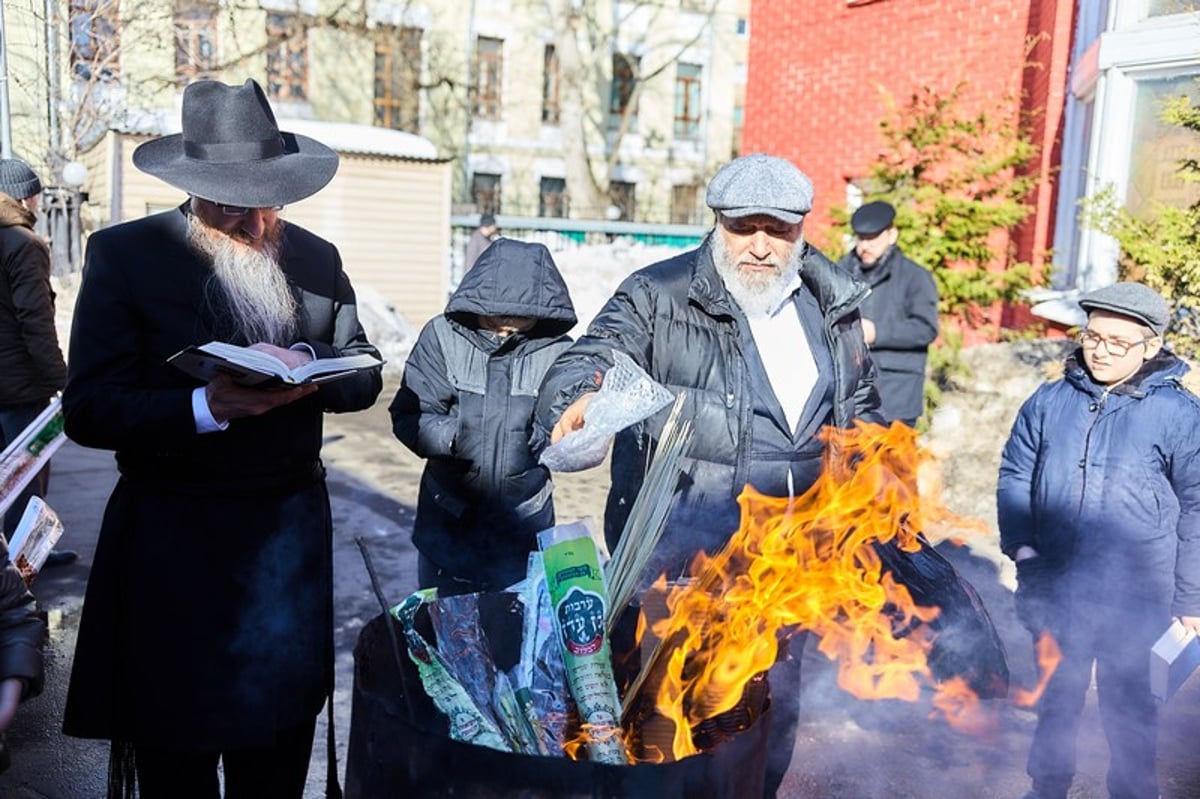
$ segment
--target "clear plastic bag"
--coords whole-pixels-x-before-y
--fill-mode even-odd
[[[540,462],[552,471],[561,472],[581,471],[600,465],[606,456],[611,439],[618,432],[645,419],[670,404],[674,398],[670,391],[655,381],[628,356],[614,349],[614,364],[604,376],[600,389],[587,406],[584,416],[585,423],[582,428],[567,435],[543,451]]]

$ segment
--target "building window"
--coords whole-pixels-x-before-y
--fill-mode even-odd
[[[542,124],[556,125],[560,123],[560,109],[559,92],[560,88],[558,56],[554,45],[546,45],[544,51],[544,62],[542,104]]]
[[[699,64],[677,64],[674,119],[674,136],[680,139],[694,139],[699,138],[701,113],[701,75],[702,69]]]
[[[672,186],[670,221],[674,224],[698,224],[700,220],[700,211],[698,207],[699,187],[694,184]]]
[[[485,213],[500,214],[501,188],[501,176],[496,174],[480,173],[475,173],[472,178],[472,194],[476,207],[477,212],[481,214]]]
[[[119,75],[120,25],[118,0],[70,0],[70,58],[72,74],[79,79],[107,81]]]
[[[744,37],[748,35],[749,22],[747,18],[743,17],[739,17],[736,21],[735,26],[735,32],[740,37]]]
[[[1147,17],[1162,16],[1200,11],[1200,0],[1149,0],[1147,11]]]
[[[177,83],[182,87],[196,80],[217,78],[217,47],[218,37],[216,13],[218,5],[210,0],[176,0],[174,8],[175,70]]]
[[[615,217],[619,220],[632,220],[635,216],[636,207],[635,184],[630,182],[612,181],[609,186],[609,197],[612,204],[619,212]]]
[[[1159,118],[1163,105],[1172,98],[1187,94],[1193,107],[1200,103],[1200,92],[1195,75],[1190,75],[1138,81],[1133,111],[1132,157],[1130,164],[1126,205],[1130,212],[1136,215],[1144,214],[1161,204],[1184,208],[1200,200],[1200,183],[1189,181],[1180,173],[1180,163],[1189,157],[1194,158],[1196,153],[1195,134],[1183,128],[1164,122]]]
[[[539,204],[539,216],[544,217],[565,218],[568,214],[566,187],[565,179],[561,178],[542,177],[540,181]]]
[[[628,119],[626,130],[633,130],[637,120],[637,110],[634,96],[640,64],[640,57],[614,52],[612,60],[612,77],[610,93],[610,105],[608,123],[609,129],[616,129],[621,127],[623,119]]]
[[[501,118],[503,63],[503,39],[478,37],[476,45],[477,74],[476,79],[476,92],[474,110],[477,117],[485,119],[497,120]]]
[[[268,13],[266,26],[269,44],[266,53],[267,63],[266,76],[268,96],[273,99],[287,101],[307,101],[308,75],[307,29],[293,14]]]
[[[420,112],[421,28],[390,28],[375,43],[374,125],[416,133],[419,129]]]

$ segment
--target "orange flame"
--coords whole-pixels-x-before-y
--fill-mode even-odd
[[[740,497],[742,525],[716,557],[698,557],[691,570],[696,579],[672,589],[667,597],[668,617],[652,626],[653,633],[672,648],[655,695],[655,711],[674,724],[673,753],[676,759],[695,753],[692,727],[737,705],[749,678],[769,668],[776,658],[779,638],[798,625],[820,637],[819,651],[838,662],[838,685],[859,698],[917,700],[922,684],[934,683],[926,658],[935,636],[927,623],[938,616],[938,608],[917,606],[907,588],[882,570],[875,544],[892,542],[909,553],[921,548],[918,532],[937,523],[955,522],[958,528],[979,529],[978,522],[963,523],[940,503],[940,494],[924,486],[917,492],[917,469],[931,457],[916,446],[916,433],[900,423],[888,428],[862,423],[850,430],[827,429],[822,435],[830,453],[821,477],[808,491],[792,500],[763,496],[748,486]],[[971,728],[970,713],[979,704],[965,683],[944,686],[940,709],[961,728]]]
[[[1048,631],[1042,631],[1036,643],[1035,648],[1039,678],[1037,685],[1032,689],[1018,689],[1013,694],[1012,701],[1016,706],[1026,708],[1033,707],[1040,698],[1053,674],[1061,661],[1061,651],[1056,641]]]
[[[956,676],[945,681],[939,686],[932,703],[945,721],[954,729],[977,738],[990,739],[994,737],[999,725],[998,709],[993,706],[985,707],[963,678]],[[929,717],[934,718],[938,713],[931,713]]]

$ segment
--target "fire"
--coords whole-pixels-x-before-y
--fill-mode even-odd
[[[1061,650],[1052,635],[1044,630],[1036,643],[1035,648],[1039,678],[1037,685],[1032,689],[1019,689],[1015,691],[1011,701],[1017,706],[1027,708],[1034,706],[1044,691],[1051,677],[1061,661]]]
[[[917,469],[931,457],[917,446],[915,432],[899,423],[889,428],[862,424],[851,430],[829,429],[822,435],[831,453],[818,483],[794,500],[763,496],[748,486],[741,496],[742,524],[723,551],[713,558],[698,557],[689,584],[672,588],[666,599],[669,615],[651,628],[663,646],[647,671],[656,714],[673,726],[668,748],[675,760],[697,752],[692,730],[702,722],[738,706],[748,681],[776,661],[779,641],[798,627],[819,636],[819,651],[838,662],[838,683],[844,690],[860,698],[917,700],[922,686],[935,683],[927,660],[935,634],[930,626],[940,609],[917,605],[907,588],[883,569],[877,545],[891,543],[910,553],[921,549],[918,531],[957,520],[925,485],[917,490]],[[964,683],[943,686],[939,709],[967,728],[975,694]]]

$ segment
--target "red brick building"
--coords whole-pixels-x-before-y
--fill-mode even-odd
[[[995,109],[1034,120],[1033,135],[1041,153],[1035,213],[1018,234],[1019,257],[1039,264],[1053,241],[1054,181],[1059,153],[1075,3],[1067,0],[753,0],[743,152],[766,151],[789,158],[814,179],[817,195],[812,226],[818,237],[829,224],[828,209],[847,203],[849,183],[869,173],[869,164],[882,144],[877,124],[886,114],[888,96],[900,102],[924,85],[944,93],[963,80],[969,95],[1012,107]]]

